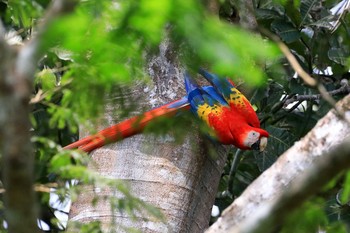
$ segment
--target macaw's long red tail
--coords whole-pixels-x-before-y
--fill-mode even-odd
[[[66,146],[64,149],[73,149],[78,148],[86,152],[90,152],[93,150],[112,142],[115,142],[139,133],[149,124],[156,119],[163,117],[172,117],[177,113],[183,110],[188,110],[190,107],[186,97],[181,99],[153,109],[144,113],[141,115],[130,118],[117,124],[104,129],[100,131],[94,135],[88,136],[80,140]]]

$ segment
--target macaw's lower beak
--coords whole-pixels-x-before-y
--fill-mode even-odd
[[[267,145],[267,137],[261,137],[258,141],[251,145],[251,149],[255,150],[259,150],[260,152],[264,151]]]
[[[260,152],[264,151],[267,146],[267,139],[268,141],[267,137],[262,137],[260,140],[260,147],[259,148]]]

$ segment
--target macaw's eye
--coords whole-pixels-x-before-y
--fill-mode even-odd
[[[257,139],[259,135],[260,134],[254,131],[253,131],[249,133],[249,137],[253,139],[257,138],[255,139]]]

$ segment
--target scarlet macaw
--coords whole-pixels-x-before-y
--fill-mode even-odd
[[[93,150],[103,146],[108,143],[117,141],[131,136],[141,132],[152,121],[160,117],[171,117],[182,111],[191,109],[193,113],[207,124],[214,131],[209,133],[211,137],[223,144],[232,144],[241,149],[251,149],[263,151],[267,144],[268,132],[260,128],[260,123],[258,118],[250,103],[242,93],[236,89],[230,80],[221,78],[202,69],[198,72],[213,85],[201,87],[192,79],[188,73],[185,74],[185,84],[187,95],[181,99],[172,102],[144,113],[140,116],[133,117],[103,130],[94,135],[89,136],[71,144],[65,147],[65,149],[71,149],[78,148],[86,152],[90,152]]]

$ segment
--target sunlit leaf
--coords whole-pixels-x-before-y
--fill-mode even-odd
[[[51,90],[55,87],[57,86],[56,76],[52,70],[53,69],[45,68],[37,74],[37,82],[39,82],[40,83],[43,90],[46,91]]]

